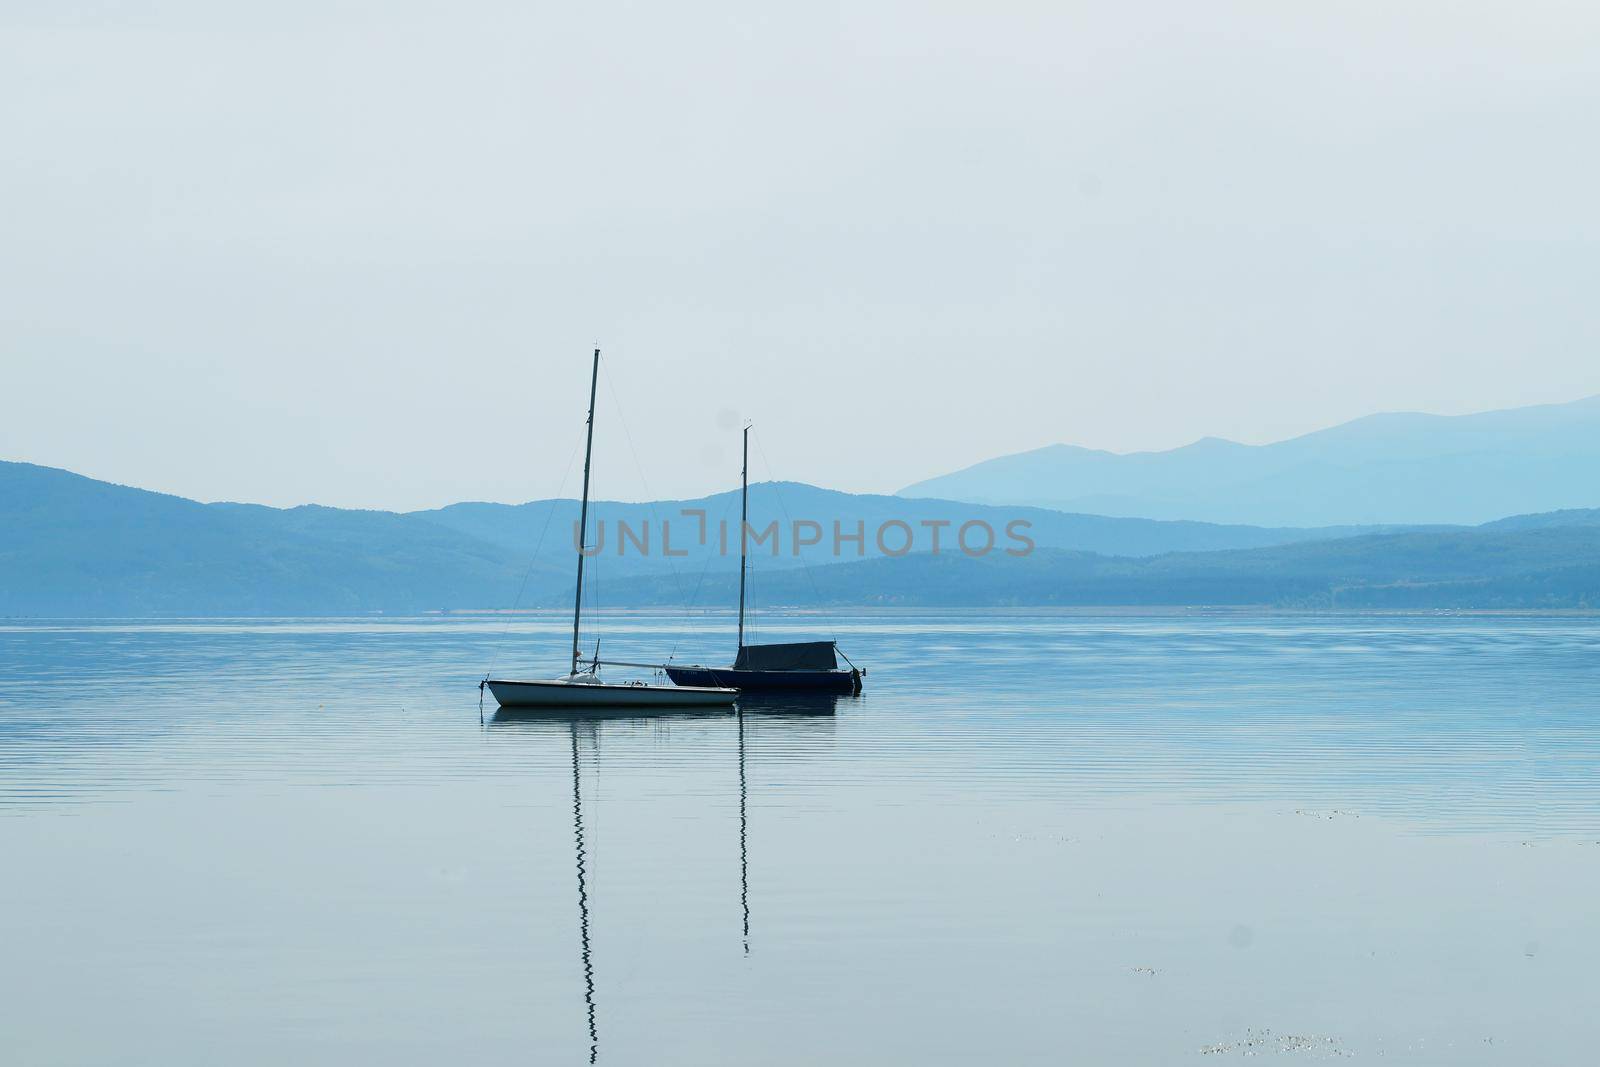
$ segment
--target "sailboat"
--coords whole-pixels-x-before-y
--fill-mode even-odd
[[[738,621],[738,646],[732,667],[718,667],[665,665],[666,674],[676,683],[687,686],[731,686],[744,691],[777,690],[807,690],[812,692],[857,694],[861,693],[863,672],[852,663],[847,670],[839,667],[836,641],[824,641],[748,644],[744,642],[747,580],[748,458],[749,426],[744,428],[741,482],[740,570]]]
[[[731,705],[738,696],[738,690],[717,683],[660,685],[641,682],[614,684],[600,680],[598,659],[591,661],[587,670],[580,672],[580,631],[590,479],[600,349],[594,349],[581,505],[571,661],[568,675],[549,680],[484,679],[479,688],[487,687],[502,707],[543,707],[570,710],[576,707],[698,707]]]

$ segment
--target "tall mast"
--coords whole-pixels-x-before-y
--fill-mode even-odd
[[[579,655],[580,625],[587,522],[596,392],[600,351],[597,347],[594,351],[591,381],[591,390],[587,424],[587,434],[580,519],[579,544],[573,628],[573,638],[570,674],[577,674]]]
[[[741,506],[740,549],[741,553],[738,630],[738,648],[742,651],[745,614],[746,577],[747,565],[746,558],[747,552],[746,533],[748,506],[748,438],[749,428],[748,424],[743,430],[743,454],[741,474]]]

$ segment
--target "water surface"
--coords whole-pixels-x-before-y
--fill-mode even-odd
[[[729,715],[537,719],[478,710],[476,682],[486,671],[554,675],[568,639],[561,618],[0,623],[0,945],[0,1060],[9,1063],[467,1063],[765,1064],[1178,1063],[1246,1058],[1384,1058],[1407,1064],[1569,1064],[1593,1059],[1600,928],[1592,902],[1600,870],[1600,623],[1583,618],[888,613],[765,620],[765,638],[833,635],[869,672],[864,697],[823,706],[768,701]],[[725,660],[731,621],[630,616],[604,625],[611,654]]]

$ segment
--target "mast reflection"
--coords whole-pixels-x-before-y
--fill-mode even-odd
[[[581,772],[576,719],[570,725],[572,773],[573,777],[573,807],[575,850],[580,926],[581,960],[584,978],[588,1033],[590,1040],[589,1063],[596,1064],[598,1053],[598,1041],[594,973],[590,939],[590,931],[585,859],[586,854],[582,818],[581,791]]]
[[[742,692],[737,704],[736,729],[738,764],[738,796],[740,864],[740,898],[742,917],[742,941],[744,956],[750,955],[750,924],[748,797],[746,715],[751,713],[763,727],[779,727],[786,722],[791,725],[807,720],[815,721],[835,716],[840,697],[836,694],[800,691]]]
[[[680,708],[666,714],[641,715],[637,709],[598,709],[558,715],[501,708],[489,720],[490,735],[556,739],[563,725],[567,734],[572,785],[573,842],[578,904],[580,957],[590,1065],[597,1063],[599,1046],[596,971],[592,945],[589,888],[589,851],[585,833],[582,788],[583,763],[579,738],[580,727],[586,732],[591,746],[596,745],[607,723],[623,727],[664,720],[712,719],[729,713],[727,708],[701,712]],[[751,941],[750,842],[749,811],[749,761],[752,748],[767,747],[769,757],[800,758],[820,740],[832,740],[838,696],[788,693],[742,697],[734,709],[739,823],[739,891],[743,955],[749,957]]]
[[[740,879],[740,894],[743,917],[743,954],[749,956],[750,914],[749,899],[748,862],[747,784],[744,710],[740,707],[737,717],[739,804]]]

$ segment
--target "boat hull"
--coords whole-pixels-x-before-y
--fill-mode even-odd
[[[731,706],[738,692],[731,688],[704,686],[621,685],[597,683],[572,683],[559,680],[537,681],[490,679],[485,684],[501,707],[566,709],[583,708],[691,707]]]
[[[802,669],[792,670],[758,670],[669,665],[665,668],[668,676],[680,686],[704,686],[727,687],[745,691],[803,690],[824,693],[852,694],[860,692],[861,685],[859,673],[849,670]]]

